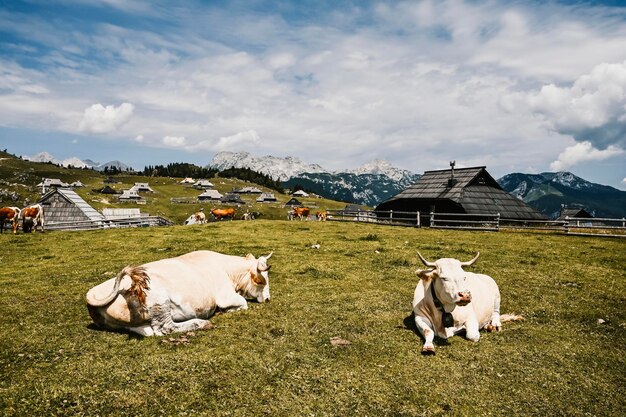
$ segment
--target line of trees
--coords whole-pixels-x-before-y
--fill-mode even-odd
[[[143,171],[143,175],[153,177],[157,176],[168,177],[183,177],[202,178],[206,179],[214,177],[218,170],[211,168],[206,168],[188,163],[171,163],[166,166],[160,165],[150,166],[146,166]]]
[[[236,178],[247,181],[256,183],[257,184],[277,191],[282,192],[283,188],[281,182],[273,179],[271,176],[258,172],[252,170],[248,168],[238,168],[233,167],[219,172],[219,176],[225,178]]]
[[[213,178],[218,175],[224,178],[237,178],[246,181],[253,182],[257,184],[277,191],[282,192],[283,188],[281,182],[273,179],[271,176],[246,168],[238,168],[232,167],[222,171],[212,168],[206,168],[188,163],[171,163],[166,166],[162,165],[146,166],[143,171],[143,176],[156,177],[182,177],[180,178],[190,177],[196,179],[200,178],[207,179]]]

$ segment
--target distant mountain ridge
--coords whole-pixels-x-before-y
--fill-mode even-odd
[[[115,168],[121,171],[126,171],[131,169],[131,167],[117,160],[104,163],[95,162],[89,159],[83,160],[76,157],[72,157],[64,160],[58,160],[51,154],[44,151],[32,156],[22,156],[23,159],[33,162],[46,163],[50,162],[54,164],[66,167],[83,168],[88,168],[100,171],[104,171],[106,167],[108,169]]]
[[[502,188],[516,197],[521,199],[535,209],[554,218],[558,216],[562,205],[579,205],[584,207],[596,217],[619,218],[626,216],[626,192],[617,189],[612,187],[589,182],[569,172],[547,172],[539,174],[532,174],[514,173],[506,175],[497,180]]]
[[[419,176],[408,171],[393,167],[388,161],[377,159],[367,163],[355,169],[349,169],[341,171],[330,171],[317,164],[308,164],[295,157],[287,157],[283,158],[271,156],[255,157],[246,152],[218,152],[207,166],[220,170],[231,168],[246,168],[269,175],[282,181],[285,187],[292,188],[299,186],[325,197],[337,200],[373,206],[396,194],[417,180]]]

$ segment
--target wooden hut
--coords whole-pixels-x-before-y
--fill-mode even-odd
[[[57,188],[50,191],[41,198],[39,202],[44,208],[45,221],[48,226],[54,223],[71,223],[91,221],[96,222],[104,220],[104,216],[98,212],[80,197],[75,191],[67,189]]]
[[[245,204],[245,202],[241,199],[240,195],[233,193],[227,193],[220,199],[221,203]]]
[[[298,207],[302,206],[302,203],[298,200],[296,198],[292,198],[287,202],[286,201],[285,206],[290,207]]]
[[[479,167],[428,171],[415,183],[395,196],[378,205],[374,211],[381,212],[396,211],[430,213],[476,214],[493,215],[500,214],[501,219],[530,220],[545,220],[546,216],[536,211],[521,200],[506,192],[488,172],[485,166]],[[384,216],[383,212],[378,216]]]
[[[275,202],[278,200],[277,199],[273,193],[262,193],[256,200],[256,202],[261,202],[259,203],[268,202]]]
[[[217,201],[219,200],[224,196],[216,190],[210,190],[206,189],[202,194],[198,195],[197,199],[201,201]]]

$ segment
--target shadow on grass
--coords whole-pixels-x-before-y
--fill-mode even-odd
[[[122,334],[128,335],[128,340],[143,340],[145,337],[136,333],[123,329],[111,329],[99,326],[95,323],[91,323],[86,326],[88,330],[103,332]]]
[[[423,344],[426,340],[419,331],[416,326],[414,317],[414,313],[409,314],[403,321],[404,329],[409,330],[415,333],[421,340]],[[449,340],[440,338],[436,336],[433,342],[436,346],[450,346]],[[465,330],[463,330],[455,335],[465,336]]]

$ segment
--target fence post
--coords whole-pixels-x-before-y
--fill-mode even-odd
[[[430,212],[430,227],[434,227],[435,225],[435,223],[434,212]]]
[[[496,230],[499,231],[500,215],[500,213],[497,213],[496,218]]]
[[[393,210],[390,210],[390,223],[393,224]]]
[[[417,211],[416,216],[416,227],[420,228],[421,227],[420,220],[420,213],[421,212]]]
[[[626,218],[623,217],[622,220],[622,226],[623,228],[626,227]]]
[[[568,234],[569,232],[569,216],[566,216],[565,218],[565,222],[563,226],[564,228],[565,234]]]

